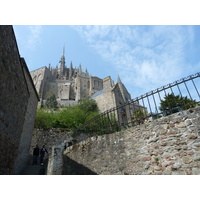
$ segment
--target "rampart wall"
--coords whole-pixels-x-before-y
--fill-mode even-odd
[[[136,127],[133,127],[117,133],[92,137],[67,148],[63,154],[63,161],[59,163],[63,163],[62,174],[97,174],[101,175],[105,174],[116,175],[195,175],[200,174],[200,107],[198,107],[155,120]],[[55,166],[59,169],[59,166]]]
[[[38,98],[27,67],[23,65],[22,60],[26,62],[20,57],[14,33],[12,26],[0,26],[0,153],[0,174],[17,174],[26,164],[27,160],[26,160],[31,139],[32,131],[33,130],[34,116],[36,109]],[[24,148],[27,144],[27,146],[24,150]]]

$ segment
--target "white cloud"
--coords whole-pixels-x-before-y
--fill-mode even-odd
[[[134,86],[138,88],[142,91],[148,92],[150,90],[155,89],[182,77],[186,68],[186,59],[185,61],[186,46],[194,40],[194,32],[192,26],[117,26],[79,26],[75,28],[88,43],[103,59],[110,61],[112,65],[121,77],[128,89]]]
[[[40,25],[33,25],[35,26],[30,26],[28,27],[29,33],[27,41],[27,47],[32,50],[33,50],[37,47],[36,46],[40,41],[40,37],[42,29],[42,26]]]

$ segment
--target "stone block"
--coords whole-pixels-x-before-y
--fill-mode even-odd
[[[154,143],[152,147],[155,149],[159,148],[159,145],[156,143],[155,145]]]
[[[187,150],[188,148],[187,144],[186,146],[185,144],[182,148],[183,150]]]
[[[176,146],[175,149],[177,150],[181,150],[181,146]]]
[[[192,168],[192,175],[200,175],[200,168]]]
[[[186,164],[190,164],[192,162],[192,158],[187,156],[183,156],[183,158],[182,158],[184,163]]]
[[[185,128],[186,127],[185,123],[182,122],[178,124],[175,126],[178,128]]]
[[[192,125],[192,121],[189,119],[188,118],[185,122],[185,125],[188,126]]]
[[[164,170],[163,175],[171,175],[172,172],[170,171],[165,171]]]
[[[154,175],[162,175],[162,171],[156,171],[155,170]]]
[[[165,135],[167,133],[167,129],[162,129],[158,131],[158,134],[163,135]]]
[[[194,155],[194,159],[193,157],[194,161],[200,161],[200,152],[196,152]]]
[[[151,160],[151,156],[147,156],[140,159],[144,162],[149,161]]]
[[[192,133],[188,135],[188,139],[196,139],[197,137],[198,136],[194,133]]]
[[[162,167],[166,167],[170,165],[170,162],[168,161],[166,161],[162,163]]]
[[[158,144],[161,146],[166,146],[167,144],[168,143],[163,141]]]
[[[155,138],[149,138],[151,139],[147,142],[150,143],[158,141],[159,138],[157,137],[153,137]]]
[[[181,171],[172,171],[171,175],[186,175],[188,174],[184,171],[180,170]]]
[[[188,154],[185,152],[180,152],[179,156],[180,154],[180,157],[186,156]]]
[[[176,163],[172,165],[172,170],[176,170],[180,168],[181,166],[181,164],[177,163]]]
[[[171,131],[167,132],[167,134],[168,136],[177,134],[177,132],[175,131]]]
[[[195,153],[192,151],[187,152],[188,155],[193,155]]]
[[[162,167],[158,166],[154,166],[154,170],[157,171],[161,171],[162,169]]]

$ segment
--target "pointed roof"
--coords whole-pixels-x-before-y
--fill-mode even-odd
[[[70,64],[70,68],[73,68],[73,65],[71,60]]]
[[[65,45],[63,48],[63,52],[60,59],[59,64],[60,62],[60,67],[62,71],[62,73],[65,67],[65,54],[64,56],[65,52]]]
[[[83,69],[82,71],[82,67],[80,63],[78,70],[79,70],[79,73],[82,73]]]
[[[118,83],[122,83],[122,82],[119,75],[118,76],[118,80],[117,81]]]
[[[60,63],[64,58],[65,60],[65,46],[63,46],[63,51],[60,58]]]

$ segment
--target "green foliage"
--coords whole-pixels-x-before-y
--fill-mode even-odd
[[[79,100],[79,108],[84,111],[85,111],[86,114],[89,114],[90,112],[97,111],[98,109],[96,101],[92,99],[87,98]]]
[[[148,113],[147,112],[145,109],[137,109],[139,110],[135,110],[133,113],[132,117],[132,121],[139,121],[143,122],[145,118],[146,118]]]
[[[169,94],[163,98],[165,99],[161,101],[159,109],[165,113],[167,115],[178,112],[181,110],[185,110],[197,106],[197,102],[194,100],[188,99],[186,95],[186,97],[182,97],[179,95]]]
[[[58,102],[57,102],[55,94],[52,94],[48,96],[46,102],[46,104],[44,104],[48,107],[46,108],[57,108]]]
[[[52,123],[56,120],[56,115],[52,112],[49,111],[49,110],[42,108],[40,108],[37,110],[35,122],[35,127],[38,128],[50,128],[52,127]]]
[[[44,108],[42,108],[38,109],[36,116],[35,125],[36,128],[58,128],[75,129],[77,128],[90,119],[99,114],[99,111],[97,110],[97,106],[94,106],[94,102],[93,101],[83,101],[79,104],[75,106],[68,106],[59,110],[54,111],[50,109]],[[90,102],[91,102],[92,106],[90,106]]]
[[[86,123],[83,128],[80,127],[79,131],[82,132],[88,133],[92,135],[100,135],[112,133],[120,130],[120,127],[116,118],[115,114],[111,113],[110,113],[106,115],[99,115],[94,118],[90,123],[89,121],[87,125]]]

